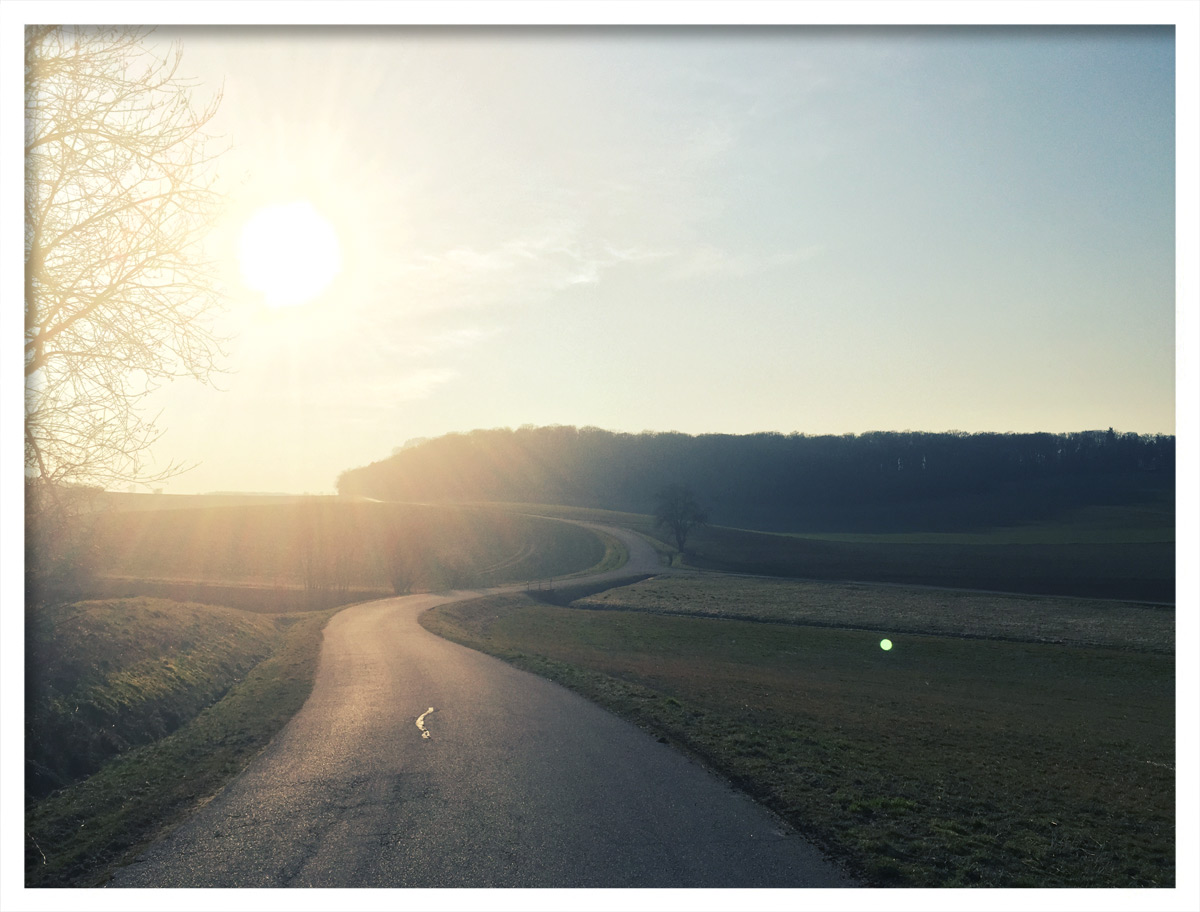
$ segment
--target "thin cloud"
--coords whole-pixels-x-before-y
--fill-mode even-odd
[[[662,257],[662,253],[633,247],[618,247],[604,241],[585,242],[581,226],[556,224],[538,233],[516,237],[490,248],[459,246],[436,253],[423,254],[396,265],[402,276],[407,309],[420,311],[507,303],[515,305],[540,300],[572,286],[599,283],[607,270],[619,264],[647,261]]]
[[[753,275],[769,270],[787,267],[811,260],[823,254],[825,250],[824,245],[814,245],[798,249],[770,254],[735,254],[713,246],[705,246],[671,256],[672,265],[667,274],[669,278],[676,280],[687,280],[709,277],[737,277]]]
[[[447,368],[428,368],[418,370],[388,383],[384,394],[394,401],[408,401],[429,398],[437,388],[451,382],[460,376],[459,371]]]
[[[396,353],[411,358],[428,358],[466,350],[487,341],[499,334],[501,330],[491,327],[463,326],[452,329],[420,335],[407,342],[400,344]]]

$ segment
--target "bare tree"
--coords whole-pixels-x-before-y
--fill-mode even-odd
[[[682,484],[671,484],[659,491],[656,497],[655,522],[656,527],[665,527],[672,533],[679,551],[683,552],[688,536],[693,529],[707,523],[707,514],[701,509],[691,488]]]
[[[26,598],[39,602],[49,589],[75,595],[97,557],[89,522],[97,492],[118,482],[159,480],[182,470],[177,462],[149,477],[143,470],[145,456],[162,432],[141,408],[145,398],[166,380],[186,376],[206,382],[222,350],[207,321],[218,304],[214,273],[199,244],[218,211],[207,128],[221,100],[219,91],[209,105],[198,110],[191,105],[192,83],[179,77],[180,47],[158,56],[147,47],[148,29],[32,26],[25,30],[25,356]]]
[[[25,33],[25,255],[26,475],[48,489],[70,484],[109,485],[120,481],[161,479],[181,470],[177,463],[147,478],[143,468],[148,449],[162,435],[153,418],[143,414],[142,401],[165,381],[181,376],[207,381],[222,351],[209,320],[218,302],[213,271],[199,244],[219,210],[208,127],[222,97],[197,110],[190,102],[194,83],[178,76],[182,50],[176,45],[160,57],[146,46],[149,30],[119,27],[29,26]]]

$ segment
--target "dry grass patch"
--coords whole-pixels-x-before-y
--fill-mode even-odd
[[[852,583],[801,582],[701,575],[692,577],[660,577],[577,600],[577,607],[763,621],[779,623],[868,629],[896,633],[913,633],[1122,648],[1161,653],[1174,652],[1174,609],[1103,600],[994,594]]]

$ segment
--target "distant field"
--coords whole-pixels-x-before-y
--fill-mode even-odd
[[[482,509],[492,509],[515,513],[521,513],[628,527],[652,528],[654,520],[653,516],[643,514],[591,508],[542,504],[477,502],[468,505]]]
[[[403,505],[381,503],[360,498],[309,498],[208,496],[170,500],[168,495],[106,495],[124,511],[105,516],[106,575],[223,585],[359,591],[364,598],[391,591],[396,542],[416,542],[412,560],[424,568],[404,570],[410,588],[440,588],[462,581],[476,585],[562,575],[582,569],[599,553],[574,530],[535,517],[576,519],[624,526],[647,536],[668,558],[673,552],[648,515],[542,504]],[[703,568],[793,578],[882,582],[1171,603],[1175,600],[1174,503],[1162,496],[1126,504],[1072,508],[1037,523],[940,532],[843,533],[839,532],[774,533],[712,526],[695,530],[682,564]],[[206,590],[181,592],[164,589],[156,594],[187,598],[207,598]],[[126,594],[114,579],[105,594]],[[187,502],[187,508],[155,506]]]
[[[181,495],[106,491],[97,497],[94,507],[98,509],[129,511],[190,509],[208,507],[294,504],[314,497],[309,495],[236,493],[186,494]],[[315,495],[323,499],[329,499],[321,495]]]
[[[1067,598],[983,594],[960,590],[940,590],[864,584],[823,583],[701,575],[693,577],[660,577],[573,601],[574,607],[602,610],[623,610],[804,625],[856,628],[902,633],[928,634],[1126,649],[1169,654],[1175,650],[1175,611],[1128,603]]]
[[[941,598],[922,592],[703,578],[698,580],[651,580],[558,608],[513,595],[443,606],[422,614],[420,622],[434,632],[558,681],[691,753],[771,808],[874,886],[1120,887],[1173,886],[1175,881],[1174,658],[1167,621],[1174,612],[1126,606],[1091,617],[1084,606],[1041,601]],[[1129,649],[1065,643],[1117,642],[1132,638]],[[918,632],[924,625],[941,634],[958,624],[963,637]],[[884,636],[895,644],[889,652],[879,648]],[[981,638],[991,632],[1011,639]]]
[[[172,586],[184,582],[211,587],[252,587],[373,594],[496,584],[572,574],[603,561],[606,545],[586,529],[542,518],[465,507],[386,504],[351,498],[311,498],[279,502],[109,511],[96,515],[97,566],[114,593],[133,580],[149,580]]]
[[[968,532],[899,532],[882,534],[866,533],[794,533],[795,537],[832,541],[872,543],[923,544],[1094,544],[1171,543],[1175,542],[1174,509],[1170,503],[1152,502],[1139,504],[1116,506],[1111,505],[1082,507],[1067,511],[1055,519],[1012,526],[1000,526]]]
[[[1035,523],[942,532],[914,531],[882,533],[838,532],[777,533],[712,525],[694,530],[682,561],[661,530],[655,530],[653,516],[547,505],[504,505],[505,509],[617,524],[643,534],[679,566],[789,578],[927,585],[1006,592],[1175,603],[1174,503],[1161,497],[1124,505],[1075,508]]]
[[[709,527],[697,530],[688,545],[687,563],[698,568],[798,578],[865,581],[1072,596],[1173,603],[1175,598],[1175,547],[1173,542],[1034,544],[992,544],[876,542],[859,540],[835,541]]]

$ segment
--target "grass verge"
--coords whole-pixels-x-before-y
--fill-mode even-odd
[[[221,699],[171,735],[122,754],[89,778],[56,792],[26,809],[26,887],[98,886],[107,880],[111,872],[205,801],[242,770],[301,707],[311,691],[324,627],[338,608],[278,618],[281,631],[277,648]]]
[[[140,598],[97,600],[50,606],[31,606],[26,613],[26,671],[25,716],[26,801],[34,800],[97,771],[105,761],[131,748],[166,736],[220,698],[278,646],[281,630],[273,618],[211,605]]]
[[[624,565],[628,560],[628,550],[620,540],[609,534],[595,530],[589,530],[600,540],[604,549],[603,554],[595,565],[574,574],[576,576],[591,575],[617,569]]]
[[[421,623],[433,632],[557,681],[687,751],[772,809],[867,882],[875,886],[1116,887],[1174,885],[1174,656],[1146,652],[926,635],[893,635],[894,649],[883,652],[878,631],[555,607],[517,595],[437,607],[421,616]]]

